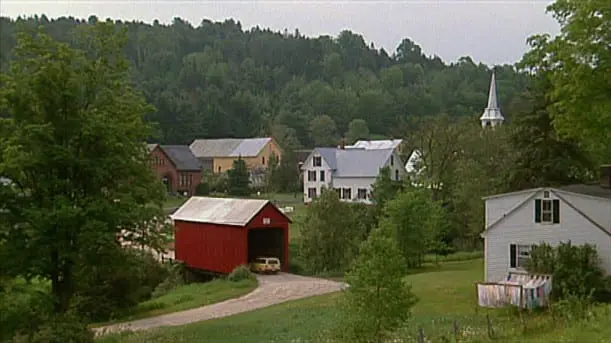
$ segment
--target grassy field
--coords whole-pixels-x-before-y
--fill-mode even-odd
[[[257,280],[244,280],[236,282],[229,281],[225,279],[217,279],[212,281],[204,283],[195,283],[179,286],[168,293],[162,296],[140,303],[131,314],[111,322],[94,325],[99,326],[108,324],[156,316],[169,313],[186,310],[219,302],[244,295],[250,292],[256,288],[257,284]]]
[[[418,273],[407,276],[420,300],[413,310],[413,318],[399,333],[404,342],[415,342],[419,329],[423,329],[428,342],[455,342],[453,335],[453,322],[457,322],[460,342],[581,342],[586,343],[611,342],[611,306],[601,306],[595,312],[599,316],[587,323],[574,323],[565,325],[553,320],[546,314],[525,314],[525,327],[516,314],[508,310],[476,310],[474,283],[482,277],[483,261],[477,260],[444,263],[439,267],[428,267]],[[336,301],[340,294],[336,293],[292,302],[226,318],[187,325],[182,327],[166,328],[134,334],[126,334],[104,337],[101,341],[106,343],[115,342],[137,343],[142,342],[221,342],[225,343],[252,342],[313,342],[333,328],[338,319]],[[486,314],[490,315],[493,332],[493,339],[488,338]]]

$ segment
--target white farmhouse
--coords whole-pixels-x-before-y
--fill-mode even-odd
[[[489,282],[496,282],[507,276],[508,272],[523,272],[532,245],[544,242],[553,246],[569,241],[576,245],[588,243],[596,246],[604,269],[611,275],[611,165],[601,167],[602,173],[600,185],[576,185],[531,189],[510,193],[485,197],[485,231],[481,234],[485,241],[485,279]]]
[[[405,174],[404,165],[400,158],[396,149],[385,149],[347,148],[339,147],[337,148],[315,148],[304,162],[303,166],[304,202],[308,203],[320,196],[322,188],[335,189],[338,193],[342,201],[352,201],[371,204],[371,195],[372,187],[381,168],[389,166],[392,180],[401,180]]]

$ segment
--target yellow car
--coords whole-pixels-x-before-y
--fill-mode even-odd
[[[274,257],[259,257],[250,262],[250,267],[253,272],[260,273],[278,273],[281,269],[281,265],[279,259]]]

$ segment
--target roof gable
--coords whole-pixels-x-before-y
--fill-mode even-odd
[[[292,221],[268,200],[256,199],[223,198],[205,197],[197,197],[192,197],[170,216],[171,220],[176,220],[194,222],[238,226],[247,226],[267,205],[272,206],[290,222]]]
[[[558,189],[550,188],[536,188],[516,192],[506,193],[483,198],[485,200],[489,200],[505,196],[515,195],[522,193],[533,192],[530,195],[510,209],[497,219],[485,228],[481,236],[484,238],[487,232],[495,228],[504,220],[509,217],[519,209],[526,205],[530,201],[531,201],[544,190],[548,190],[565,204],[581,215],[586,220],[599,229],[611,236],[611,228],[607,229],[605,228],[565,198]]]
[[[177,170],[193,171],[197,171],[201,170],[201,165],[188,146],[184,145],[159,145],[159,148],[165,153],[175,166]]]

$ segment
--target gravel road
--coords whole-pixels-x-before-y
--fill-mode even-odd
[[[165,326],[176,326],[229,316],[266,307],[293,300],[339,291],[345,287],[344,283],[323,279],[301,276],[285,273],[280,273],[276,275],[257,275],[259,286],[252,292],[241,297],[189,310],[148,318],[96,328],[96,335],[100,335],[128,330],[133,331],[145,330]]]

